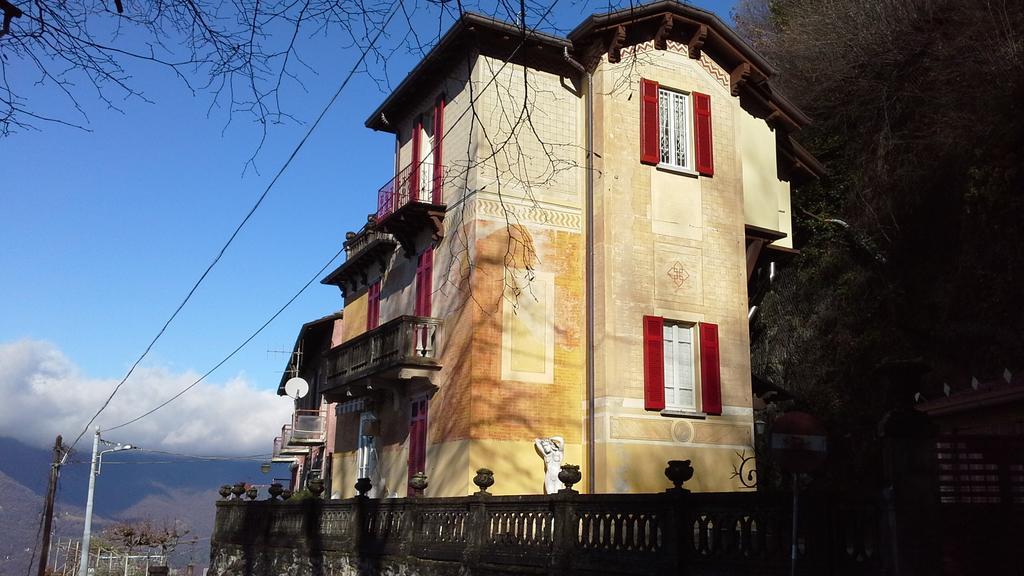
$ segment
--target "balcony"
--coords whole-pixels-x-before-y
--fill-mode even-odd
[[[376,228],[391,234],[400,244],[408,257],[416,253],[415,240],[423,230],[429,230],[432,238],[436,243],[444,237],[444,218],[446,206],[443,202],[447,168],[442,166],[437,171],[430,160],[409,165],[378,191],[378,209],[376,215]]]
[[[279,455],[283,457],[287,457],[304,456],[308,455],[310,450],[308,445],[303,445],[293,442],[293,432],[291,424],[286,424],[282,427],[281,436],[275,438],[275,447],[274,456]],[[278,441],[280,439],[280,446]]]
[[[427,377],[432,372],[440,369],[437,337],[441,322],[438,318],[403,316],[394,319],[331,350],[326,355],[327,379],[326,385],[322,390],[328,401],[338,401],[354,394],[350,384],[359,383],[366,385],[381,384],[385,386],[392,385],[397,381],[418,377]]]
[[[374,222],[372,221],[358,233],[350,233],[344,245],[346,256],[345,262],[323,279],[321,283],[340,287],[343,295],[350,291],[354,291],[369,284],[373,267],[377,267],[380,274],[383,274],[390,258],[398,244],[392,235],[372,228]]]
[[[272,454],[271,461],[277,463],[291,463],[296,462],[298,455],[304,455],[308,449],[304,450],[301,454],[297,454],[285,453],[286,445],[283,436],[279,436],[274,438],[273,450]]]
[[[291,428],[291,433],[287,443],[291,446],[318,446],[324,444],[326,437],[326,427],[327,415],[324,409],[316,410],[294,410]]]

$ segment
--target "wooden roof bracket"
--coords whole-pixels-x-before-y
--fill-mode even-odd
[[[746,62],[742,62],[733,69],[730,74],[730,94],[734,97],[739,96],[740,92],[744,85],[748,83],[751,75],[751,68],[750,64]]]
[[[697,29],[691,37],[687,44],[688,48],[688,54],[691,59],[700,59],[702,50],[708,36],[708,26],[701,23]]]
[[[626,37],[626,28],[622,25],[618,25],[615,29],[607,49],[608,55],[608,59],[610,63],[617,63],[621,61],[621,48],[625,41]]]
[[[663,17],[660,26],[655,35],[654,40],[654,45],[657,50],[667,50],[667,40],[672,31],[675,20],[671,14],[666,13]]]

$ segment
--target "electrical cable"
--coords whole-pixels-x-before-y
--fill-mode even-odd
[[[230,359],[264,329],[297,298],[302,292],[339,257],[345,248],[341,248],[332,259],[319,270],[313,278],[262,326],[226,357],[192,383],[151,410],[131,420],[106,429],[110,431],[122,428],[140,420],[152,414],[183,395],[197,385]],[[450,133],[450,128],[455,126],[472,110],[476,101],[480,99],[488,87],[496,81],[501,73],[526,43],[526,34],[524,30],[524,37],[479,92],[469,105],[452,123],[433,146],[438,147]],[[540,17],[537,24],[530,31],[531,35],[537,30],[557,4],[559,0],[555,0]],[[400,0],[393,7],[391,13],[381,29],[382,32],[396,12],[393,8],[401,4]],[[365,50],[359,62],[365,58]],[[351,77],[351,71],[345,82]],[[380,35],[380,30],[374,40]]]
[[[254,332],[225,357],[193,382],[179,391],[174,395],[148,411],[128,421],[106,429],[108,431],[117,430],[140,420],[152,414],[166,406],[196,386],[233,357],[275,320],[286,309],[329,267],[335,262],[344,250],[342,247],[325,265],[310,278],[301,289],[297,292]]]
[[[220,259],[245,225],[262,203],[273,187],[297,155],[364,61],[369,52],[383,33],[402,4],[403,0],[396,0],[392,6],[389,14],[370,42],[362,51],[358,60],[346,76],[334,94],[269,183],[218,253],[189,291],[185,297],[121,380],[71,444],[70,448],[73,449],[95,421],[98,416],[104,411],[120,389],[164,333],[170,324],[189,301],[197,289]]]

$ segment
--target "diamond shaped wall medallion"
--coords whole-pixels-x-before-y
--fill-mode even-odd
[[[683,266],[680,261],[676,260],[672,266],[668,269],[667,274],[669,278],[673,280],[676,288],[680,288],[686,281],[690,275]]]

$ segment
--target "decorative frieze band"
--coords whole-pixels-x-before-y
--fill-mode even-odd
[[[496,199],[482,197],[478,195],[475,202],[479,219],[504,222],[508,219],[523,224],[535,225],[545,228],[578,232],[582,231],[583,225],[581,210],[545,203],[527,205],[519,204],[507,199],[502,201]]]

